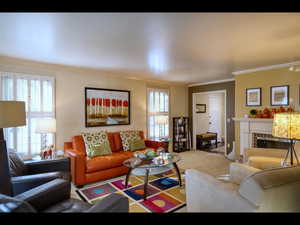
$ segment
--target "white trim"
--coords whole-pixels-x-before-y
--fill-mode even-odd
[[[232,72],[233,75],[238,75],[246,73],[261,71],[267,70],[280,68],[292,66],[300,65],[300,61],[295,61],[295,62],[280,64],[273,65],[260,67],[238,71]]]
[[[199,86],[205,85],[218,83],[222,83],[226,82],[233,81],[236,79],[234,78],[230,78],[228,79],[218,80],[207,82],[200,83],[196,83],[188,85],[188,87]]]

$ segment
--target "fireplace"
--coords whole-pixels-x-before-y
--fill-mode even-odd
[[[288,149],[289,147],[289,141],[285,139],[275,137],[270,134],[257,133],[253,133],[252,136],[253,136],[252,141],[252,146],[256,148],[273,148],[284,149]]]

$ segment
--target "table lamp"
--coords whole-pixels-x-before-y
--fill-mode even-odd
[[[288,164],[287,163],[288,157],[290,157],[290,164],[293,165],[294,163],[294,156],[299,166],[299,162],[297,154],[294,147],[295,141],[295,140],[300,139],[300,113],[298,112],[291,112],[289,113],[276,113],[274,116],[272,131],[273,136],[282,138],[289,139],[290,145],[283,162],[283,166]]]
[[[158,125],[162,125],[163,126],[168,124],[168,117],[166,116],[158,116],[157,119],[157,123]],[[162,130],[160,126],[159,132],[159,136],[161,139],[162,134]]]
[[[26,121],[25,102],[19,101],[0,101],[0,193],[7,195],[12,196],[12,188],[10,179],[11,179],[10,173],[9,166],[8,154],[5,140],[4,139],[4,135],[3,128],[15,127],[22,126],[26,125]]]
[[[48,147],[47,144],[47,134],[51,133],[55,133],[56,131],[56,120],[53,118],[42,118],[44,119],[40,119],[37,121],[37,125],[35,131],[36,133],[40,133],[42,138],[42,147],[41,151]]]

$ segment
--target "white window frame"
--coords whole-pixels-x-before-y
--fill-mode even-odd
[[[56,117],[55,108],[56,103],[55,94],[56,91],[55,86],[55,77],[53,76],[35,75],[31,75],[23,73],[13,72],[0,71],[0,100],[3,100],[3,92],[2,88],[3,80],[3,76],[8,76],[12,78],[13,80],[14,85],[13,92],[13,99],[16,99],[17,94],[16,91],[16,81],[21,78],[27,80],[28,84],[30,84],[32,80],[49,81],[52,83],[52,89],[53,87],[52,95],[53,103],[52,108],[52,112],[31,112],[30,108],[31,96],[30,97],[31,89],[31,85],[28,85],[28,98],[27,100],[28,104],[28,108],[26,112],[26,119],[28,119],[28,128],[30,131],[30,122],[31,120],[27,118],[34,118],[49,117],[54,118]],[[24,159],[30,159],[38,154],[32,154],[31,151],[31,133],[29,130],[28,135],[28,154],[22,155],[23,160]],[[14,147],[17,151],[17,131],[15,127],[11,129],[13,129],[14,139]],[[43,109],[43,85],[41,85],[41,109]],[[54,132],[53,137],[53,144],[55,145],[56,141],[56,137]]]
[[[168,132],[168,136],[163,136],[159,138],[168,138],[170,135],[170,92],[168,88],[161,88],[151,87],[147,87],[147,137],[151,139],[151,138],[155,138],[150,136],[150,116],[154,115],[157,116],[168,116],[168,128],[169,128]],[[168,112],[150,112],[150,91],[161,92],[167,93],[168,97]]]

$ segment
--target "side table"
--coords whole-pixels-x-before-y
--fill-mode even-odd
[[[152,139],[148,139],[152,141],[163,142],[164,144],[164,148],[166,152],[170,152],[168,151],[169,147],[169,138],[150,138]]]

